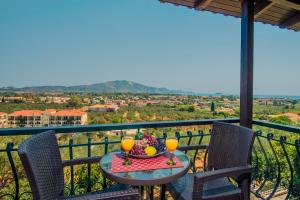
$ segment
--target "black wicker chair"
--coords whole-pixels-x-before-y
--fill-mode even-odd
[[[53,131],[48,131],[30,137],[19,146],[18,153],[22,162],[32,190],[33,199],[38,200],[44,200],[67,199],[71,200],[94,199],[104,200],[109,199],[124,200],[139,199],[139,191],[135,189],[132,189],[125,185],[120,184],[106,190],[98,191],[82,195],[65,197],[64,194],[64,175],[63,168],[66,166],[99,162],[102,157],[94,157],[70,160],[68,161],[62,161],[57,142],[56,137]]]
[[[207,171],[203,173],[195,173],[197,174],[190,173],[179,179],[171,183],[166,185],[166,188],[171,194],[175,200],[200,200],[204,199],[208,200],[226,200],[249,199],[249,195],[248,187],[250,183],[250,179],[252,168],[250,164],[250,154],[254,139],[254,132],[250,129],[235,125],[224,123],[214,123],[213,126],[211,139],[209,145],[207,148],[208,154]],[[181,149],[184,150],[199,149],[204,147],[199,145],[197,146],[185,147],[191,149]],[[230,181],[228,177],[232,178],[238,183],[237,186]]]

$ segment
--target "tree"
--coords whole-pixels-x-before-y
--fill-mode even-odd
[[[284,109],[289,109],[289,107],[290,106],[286,105],[285,104]]]
[[[228,116],[228,114],[224,112],[220,112],[220,113],[217,114],[219,115],[223,115],[224,118],[227,118]]]
[[[195,111],[195,107],[193,106],[189,106],[187,110],[189,112],[194,112]]]
[[[102,99],[100,99],[99,103],[100,101],[100,104],[105,104],[105,101]]]
[[[292,106],[291,105],[292,109],[295,109],[295,105],[299,102],[296,100],[294,100],[291,102]]]
[[[213,101],[211,104],[211,112],[215,112],[215,103]]]
[[[120,117],[114,117],[112,121],[112,123],[121,123],[122,122],[122,118]]]
[[[25,103],[25,100],[21,99],[15,99],[13,102],[18,104]]]
[[[179,110],[180,111],[185,111],[185,108],[184,107],[180,107]]]
[[[68,101],[67,103],[69,104],[66,106],[71,107],[79,107],[81,105],[81,101],[79,97],[77,96],[72,96]]]

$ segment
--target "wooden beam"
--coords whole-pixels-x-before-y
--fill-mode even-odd
[[[273,0],[271,1],[282,6],[289,7],[287,8],[294,9],[300,11],[300,3],[299,1],[291,0]]]
[[[282,22],[282,23],[279,24],[279,27],[284,28],[291,27],[299,22],[300,22],[300,12],[298,12],[298,13],[294,15],[291,17],[290,17]]]
[[[254,7],[253,0],[242,0],[241,11],[241,56],[240,87],[240,124],[245,127],[252,128],[253,101],[253,59],[254,29]]]
[[[268,0],[263,0],[258,2],[257,2],[254,7],[254,19],[258,18],[261,14],[267,10],[274,5],[274,2],[272,2]]]
[[[196,2],[194,4],[194,8],[204,9],[213,1],[211,0],[196,0]]]

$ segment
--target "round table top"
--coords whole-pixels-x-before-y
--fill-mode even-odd
[[[178,150],[177,149],[174,153],[177,158],[183,163],[183,167],[160,169],[140,171],[131,172],[113,173],[111,172],[112,164],[112,155],[121,152],[112,152],[104,155],[100,162],[100,166],[105,176],[110,179],[119,183],[127,184],[135,186],[142,186],[159,185],[168,183],[179,178],[187,173],[189,169],[190,164],[190,160],[188,156],[184,153]]]

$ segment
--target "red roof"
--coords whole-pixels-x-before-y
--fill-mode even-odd
[[[43,111],[39,110],[19,110],[21,111],[16,111],[10,114],[10,116],[41,116],[43,113]]]
[[[0,112],[0,116],[6,115],[8,113]]]
[[[84,112],[82,112],[78,110],[63,110],[59,111],[50,115],[54,116],[81,116],[87,114]]]

